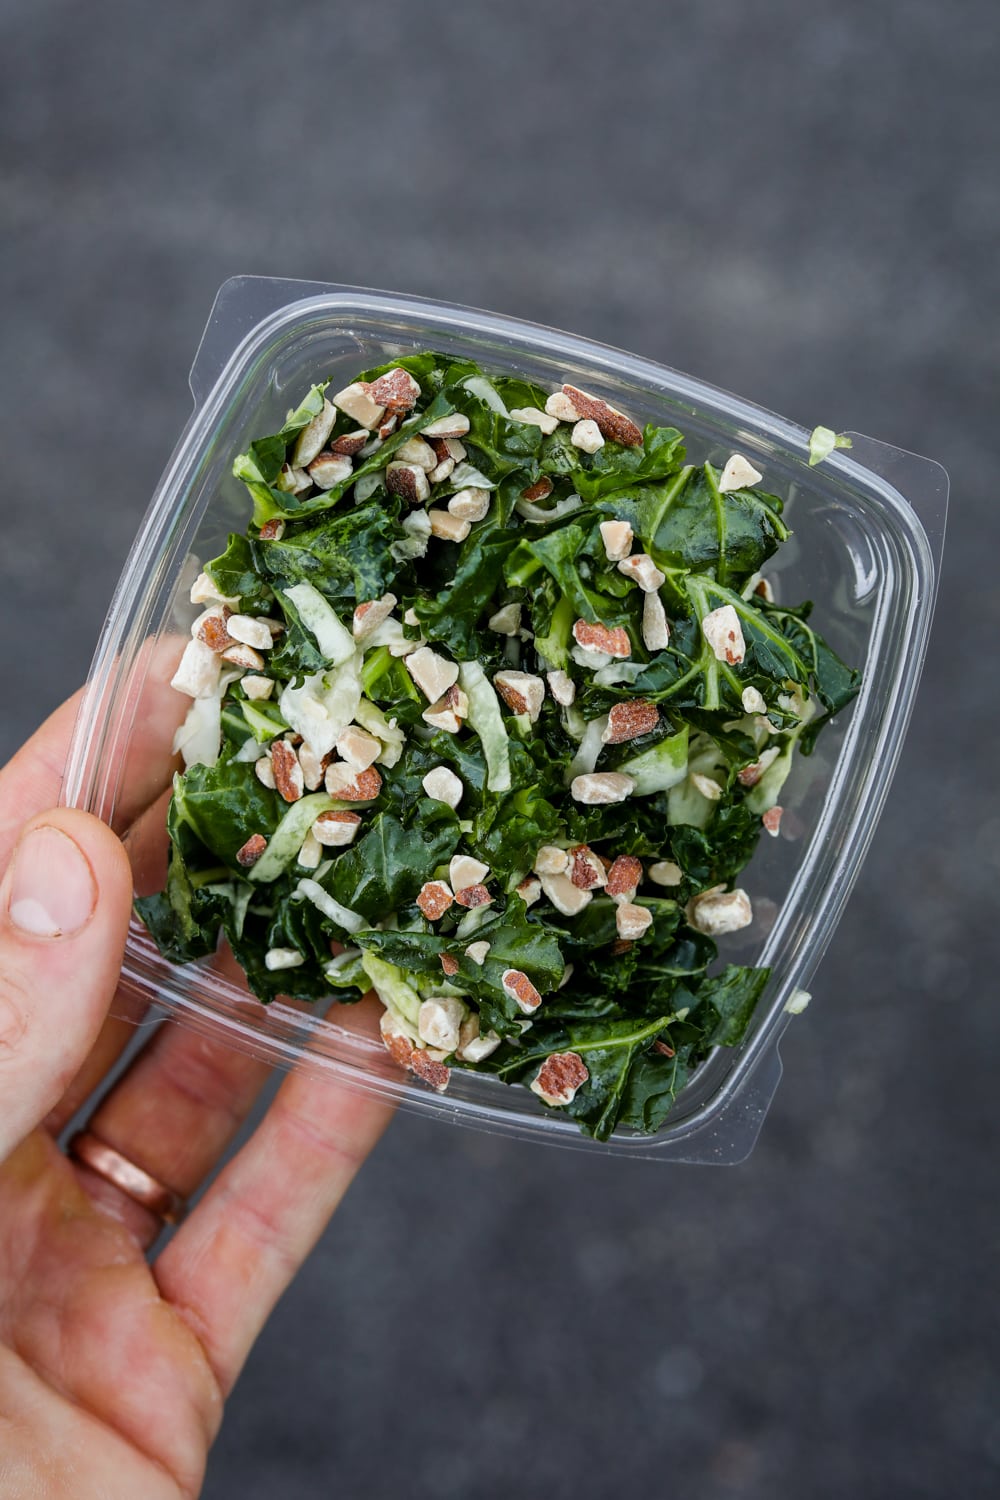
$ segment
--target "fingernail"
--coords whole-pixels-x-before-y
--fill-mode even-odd
[[[8,914],[12,923],[24,932],[50,938],[71,935],[83,927],[94,913],[97,897],[97,887],[89,862],[78,846],[68,835],[50,826],[39,826],[25,834],[15,850],[9,886]]]

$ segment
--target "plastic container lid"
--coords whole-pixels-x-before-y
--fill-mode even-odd
[[[780,1077],[779,1040],[832,935],[877,824],[899,755],[925,655],[944,533],[949,479],[940,465],[863,436],[811,469],[805,430],[752,404],[661,365],[538,325],[421,299],[339,286],[256,278],[226,281],[216,299],[190,377],[196,407],[160,482],[118,584],[96,655],[67,765],[64,800],[120,825],[146,800],[157,750],[162,763],[188,702],[168,689],[163,658],[196,613],[187,593],[199,564],[221,552],[229,530],[245,531],[250,512],[244,488],[231,476],[231,459],[255,437],[275,429],[316,379],[345,383],[356,371],[430,346],[553,387],[566,379],[603,395],[638,419],[679,426],[694,460],[722,464],[735,447],[764,471],[768,488],[787,497],[786,517],[794,533],[767,568],[783,601],[816,600],[818,626],[835,650],[864,673],[856,703],[824,730],[810,758],[799,756],[781,797],[785,812],[779,839],[765,839],[741,880],[758,916],[750,928],[721,941],[726,961],[771,966],[772,977],[743,1046],[715,1051],[680,1092],[673,1111],[656,1136],[617,1135],[604,1144],[580,1136],[574,1120],[539,1110],[529,1091],[455,1069],[447,1095],[434,1093],[396,1069],[377,1039],[359,1034],[350,1007],[334,1007],[327,1018],[298,1003],[262,1005],[241,988],[232,960],[220,956],[181,968],[164,961],[138,922],[130,929],[117,1012],[136,1020],[153,1007],[175,1021],[224,1038],[236,1048],[284,1067],[301,1066],[458,1123],[611,1154],[671,1161],[732,1163],[749,1154]],[[132,840],[138,889],[157,889],[162,881],[165,798],[146,813],[144,838]],[[153,830],[158,855],[137,854]]]

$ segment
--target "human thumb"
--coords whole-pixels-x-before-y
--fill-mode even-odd
[[[94,1042],[117,985],[131,905],[132,883],[126,854],[116,836],[97,819],[80,811],[59,809],[33,817],[23,830],[0,887],[0,1161],[47,1115],[76,1073]]]

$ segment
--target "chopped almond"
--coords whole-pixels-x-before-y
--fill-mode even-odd
[[[776,805],[762,814],[762,823],[767,833],[773,837],[777,837],[779,832],[781,820],[783,815],[783,807]]]
[[[591,454],[597,452],[604,444],[605,440],[596,422],[589,418],[579,420],[574,426],[571,433],[571,442],[583,451]]]
[[[530,1014],[537,1010],[542,1001],[542,996],[524,972],[514,969],[508,969],[503,973],[501,982],[505,994],[514,1000],[521,1011],[526,1014]]]
[[[494,686],[512,713],[519,715],[527,714],[532,723],[537,722],[545,696],[545,685],[541,677],[517,671],[505,670],[497,673],[493,680]]]
[[[456,891],[454,896],[455,902],[465,908],[470,909],[491,904],[493,899],[486,886],[481,883],[477,883]]]
[[[350,802],[368,802],[378,797],[382,786],[382,777],[373,765],[360,771],[342,761],[328,766],[325,775],[325,787],[328,794],[338,800]]]
[[[577,1091],[590,1077],[589,1071],[579,1054],[572,1052],[552,1053],[545,1061],[529,1087],[546,1103],[558,1107],[571,1103]]]
[[[426,471],[418,465],[390,461],[385,471],[386,486],[390,492],[399,495],[413,505],[421,503],[429,498],[430,487]]]
[[[609,520],[601,523],[599,528],[604,545],[607,559],[616,563],[628,558],[634,539],[633,526],[626,520]]]
[[[642,430],[629,418],[602,399],[584,392],[569,384],[564,384],[562,390],[582,417],[593,420],[605,438],[625,446],[641,447],[643,442]]]
[[[453,413],[437,418],[422,429],[422,436],[428,439],[435,438],[440,440],[460,438],[469,432],[471,423],[467,416],[458,412]]]
[[[625,659],[631,656],[631,643],[626,630],[621,626],[610,628],[600,623],[592,623],[578,618],[573,627],[573,636],[579,646],[585,651],[604,654],[619,659]]]
[[[663,650],[669,646],[670,630],[664,606],[658,593],[645,593],[643,600],[642,631],[644,645],[651,652]]]
[[[635,781],[631,776],[618,772],[586,773],[576,777],[571,784],[571,794],[574,799],[586,805],[597,805],[612,804],[624,801],[630,796],[635,787]]]
[[[277,541],[281,539],[284,533],[286,523],[284,519],[275,517],[264,522],[259,531],[259,540],[270,541]]]
[[[416,899],[416,903],[423,914],[430,921],[436,921],[453,905],[454,897],[450,888],[444,881],[435,880],[424,883]]]
[[[578,845],[568,851],[569,861],[568,875],[573,885],[582,890],[591,890],[604,886],[606,881],[605,870],[600,860],[587,845]]]
[[[429,1053],[423,1049],[413,1049],[409,1063],[411,1070],[419,1077],[439,1092],[444,1092],[450,1080],[450,1071],[444,1063],[430,1057]]]
[[[352,632],[356,640],[360,640],[371,633],[388,618],[397,602],[395,594],[387,593],[379,599],[368,601],[358,604],[353,613]]]
[[[542,476],[541,478],[521,491],[521,497],[531,502],[547,499],[552,493],[554,487],[553,482],[548,476]]]
[[[219,606],[206,611],[195,624],[193,631],[194,637],[204,643],[213,651],[220,654],[235,643],[229,633],[227,623],[233,612],[228,606]]]
[[[643,876],[643,868],[639,859],[634,856],[624,856],[616,857],[607,876],[605,889],[608,896],[633,896]]]
[[[602,742],[606,744],[624,743],[655,730],[660,720],[659,711],[653,702],[639,698],[616,703],[609,710],[608,723],[602,735]]]
[[[627,940],[634,940],[642,936],[652,923],[652,914],[648,909],[626,902],[618,906],[616,914],[616,926],[620,938]]]
[[[240,643],[234,642],[221,652],[221,659],[248,670],[257,671],[262,670],[265,664],[264,659],[253,647]]]
[[[247,868],[253,866],[263,854],[267,846],[267,840],[265,836],[259,833],[255,833],[248,838],[241,848],[237,851],[236,860],[241,866]]]
[[[297,801],[303,796],[304,780],[302,768],[295,750],[286,740],[277,739],[271,747],[271,757],[276,787],[283,799],[287,802]]]
[[[442,969],[446,976],[451,977],[458,973],[460,967],[458,960],[451,955],[446,953],[439,954]]]
[[[387,414],[399,414],[412,409],[421,393],[421,388],[413,376],[401,367],[396,367],[368,384],[368,392],[373,400],[384,408]]]
[[[361,427],[351,432],[341,435],[330,444],[330,449],[333,453],[353,458],[368,441],[370,433]]]
[[[743,661],[746,653],[746,646],[739,617],[733,605],[725,605],[710,612],[700,621],[703,635],[717,659],[731,665],[737,665]]]
[[[326,847],[344,847],[353,842],[362,821],[360,815],[346,811],[330,810],[319,815],[312,827],[312,834],[319,844]]]

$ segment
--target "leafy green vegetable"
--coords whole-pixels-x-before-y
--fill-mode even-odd
[[[547,392],[513,373],[487,375],[470,361],[426,350],[356,376],[385,416],[359,441],[357,417],[331,403],[329,381],[316,384],[276,434],[256,440],[233,463],[253,502],[253,520],[204,571],[219,600],[209,636],[226,655],[217,688],[196,699],[179,741],[189,763],[176,780],[167,820],[172,852],[164,891],[135,903],[159,949],[176,964],[206,957],[224,935],[256,996],[351,1002],[373,987],[384,1003],[395,1057],[425,1051],[420,1067],[467,1067],[506,1082],[532,1084],[554,1053],[574,1053],[577,1086],[556,1105],[593,1136],[659,1130],[689,1078],[716,1047],[739,1047],[752,1025],[769,972],[719,964],[717,942],[699,927],[698,896],[736,882],[775,810],[796,756],[857,693],[859,678],[812,627],[810,607],[774,604],[759,572],[789,535],[781,498],[758,487],[728,492],[711,464],[688,464],[680,431],[650,424],[632,447],[606,412],[604,445],[591,455],[573,444],[571,422],[545,432]],[[669,618],[667,643],[648,626],[653,601],[613,556],[617,521],[664,577],[644,576]],[[351,472],[327,491],[313,484],[298,437],[318,417],[308,436],[353,451]],[[737,621],[743,650],[717,654],[707,616]],[[595,801],[585,790],[603,772],[615,773],[625,800]],[[845,442],[817,429],[813,447],[820,456]],[[232,608],[261,622],[226,635]]]
[[[844,434],[837,434],[831,429],[818,425],[811,433],[809,443],[809,466],[815,466],[824,460],[836,449],[850,449],[853,445],[851,439]]]

